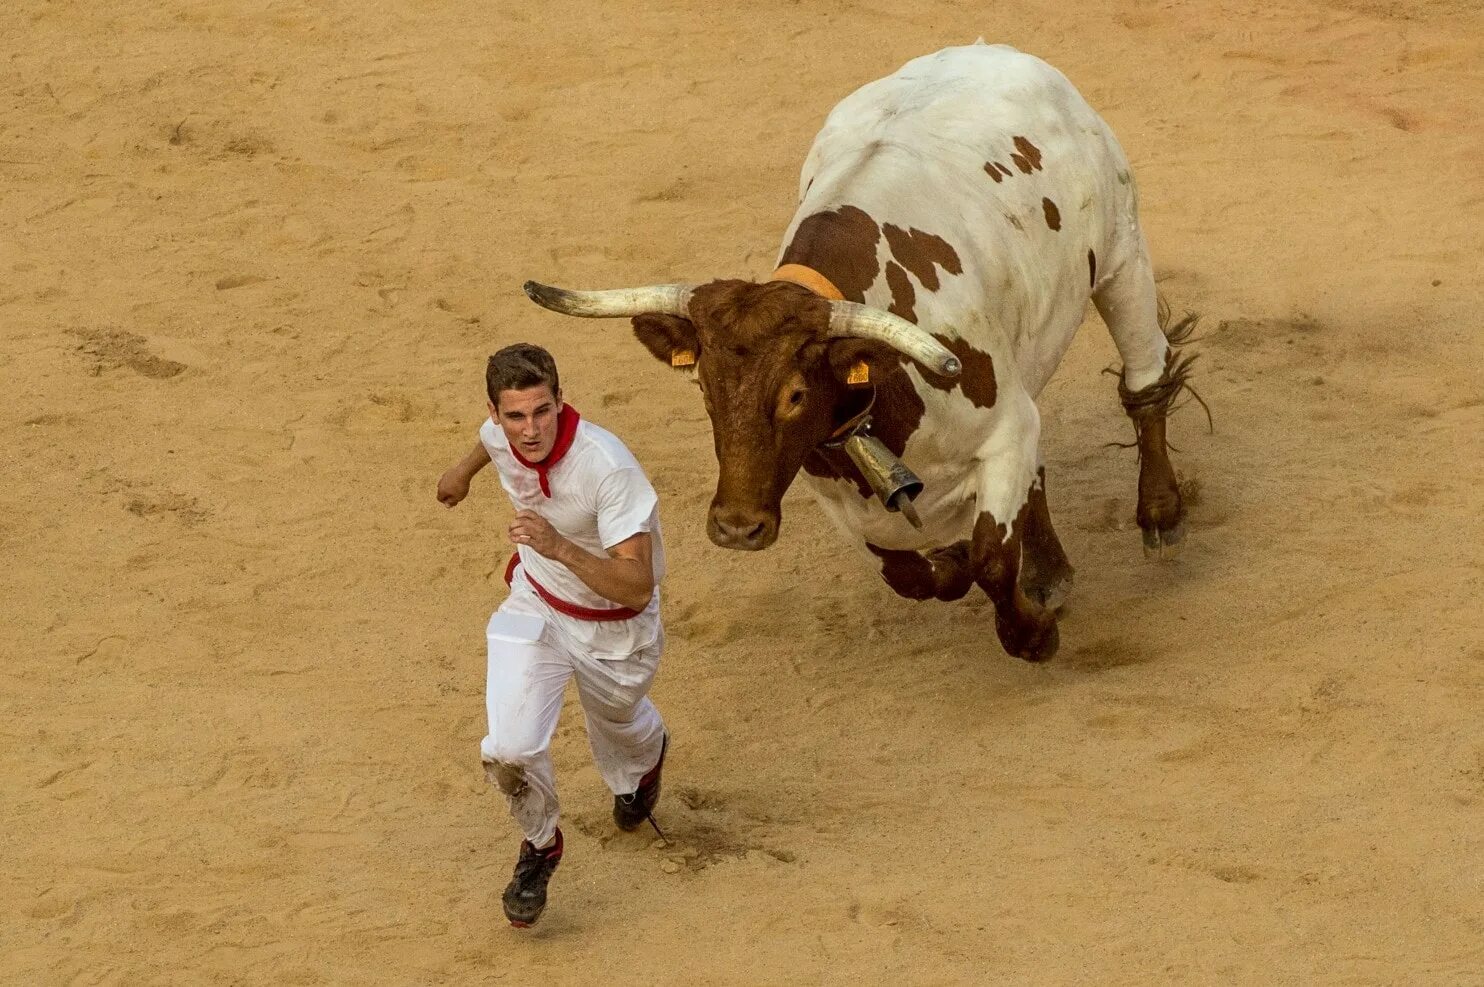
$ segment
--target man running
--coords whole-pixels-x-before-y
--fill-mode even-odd
[[[437,499],[451,509],[466,497],[472,477],[492,461],[516,512],[508,533],[515,550],[505,574],[511,592],[487,623],[487,734],[480,745],[485,774],[505,794],[512,815],[524,833],[513,877],[502,896],[505,914],[514,927],[532,926],[545,908],[548,882],[564,852],[550,748],[567,680],[575,675],[597,770],[614,794],[613,818],[620,829],[633,830],[649,818],[658,800],[668,738],[657,709],[647,695],[664,647],[657,588],[665,569],[656,493],[635,458],[615,435],[585,420],[563,400],[555,361],[547,351],[532,344],[514,344],[490,357],[486,375],[489,413],[473,449],[439,478]]]

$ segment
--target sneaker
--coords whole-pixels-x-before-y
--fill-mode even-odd
[[[553,845],[539,851],[528,841],[522,842],[513,877],[504,892],[503,899],[504,912],[511,925],[518,928],[528,928],[538,920],[546,905],[547,885],[561,858],[563,850],[563,836],[558,827]]]
[[[668,744],[668,734],[663,735],[661,752],[657,762],[640,780],[638,787],[633,793],[615,796],[613,814],[616,825],[623,831],[632,831],[639,827],[652,813],[660,798],[662,769]]]

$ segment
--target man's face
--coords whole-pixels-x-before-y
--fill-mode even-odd
[[[558,435],[558,415],[561,408],[560,394],[553,394],[548,384],[541,384],[523,389],[508,389],[498,392],[498,403],[489,405],[492,420],[501,427],[511,446],[530,462],[542,462],[551,453]]]

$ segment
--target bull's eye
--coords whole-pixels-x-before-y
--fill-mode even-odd
[[[798,407],[803,401],[806,393],[801,389],[796,389],[789,395],[789,403],[791,407]]]

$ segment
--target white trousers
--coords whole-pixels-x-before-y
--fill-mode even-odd
[[[575,676],[596,768],[614,795],[635,792],[642,776],[659,760],[665,730],[658,711],[648,696],[663,648],[663,632],[646,648],[628,655],[594,655],[571,636],[565,624],[576,619],[556,613],[528,591],[518,589],[491,617],[487,627],[487,690],[488,734],[481,743],[481,757],[487,776],[505,794],[511,813],[528,841],[541,848],[554,838],[559,812],[550,745],[559,718],[566,682]]]

